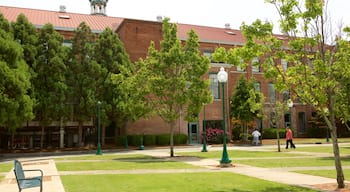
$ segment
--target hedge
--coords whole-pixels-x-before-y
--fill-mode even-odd
[[[285,138],[286,129],[284,128],[265,128],[263,129],[262,138],[265,139],[276,139],[277,137],[276,132],[278,129],[279,135],[280,138]]]
[[[159,135],[128,135],[128,145],[133,146],[137,146],[141,145],[141,139],[142,137],[142,142],[144,146],[152,146],[156,145],[161,146],[165,146],[170,145],[170,134],[163,134]],[[187,144],[188,136],[184,134],[175,134],[174,137],[174,145],[182,145]],[[115,142],[117,146],[124,146],[126,137],[124,136],[120,136],[116,137],[116,142]]]

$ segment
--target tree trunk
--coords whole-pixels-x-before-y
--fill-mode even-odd
[[[342,167],[341,163],[341,159],[340,156],[338,143],[337,138],[336,127],[333,127],[331,133],[332,138],[333,150],[335,161],[335,166],[337,174],[337,178],[338,188],[343,188],[345,187],[344,180],[344,176]]]
[[[41,134],[40,145],[40,149],[43,149],[44,142],[44,138],[45,126],[41,125]]]
[[[81,121],[79,121],[78,130],[78,145],[79,147],[83,146],[82,141],[82,134],[83,130],[82,132],[83,126],[83,122]]]
[[[175,121],[171,121],[173,122],[170,122],[170,157],[174,157],[174,133]]]
[[[276,129],[276,135],[278,146],[278,152],[281,152],[280,143],[280,138],[278,129]]]

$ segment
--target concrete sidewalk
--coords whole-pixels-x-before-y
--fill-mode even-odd
[[[24,170],[33,169],[39,169],[43,171],[43,192],[63,192],[65,191],[63,186],[59,175],[58,174],[56,166],[54,160],[50,159],[41,159],[37,160],[21,160],[22,165]],[[19,191],[13,170],[11,170],[6,176],[4,180],[0,183],[0,191],[3,192],[17,192]],[[38,187],[35,188],[25,189],[22,191],[29,192],[37,192],[41,189]]]

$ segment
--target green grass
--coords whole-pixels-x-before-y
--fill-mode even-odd
[[[66,192],[78,192],[82,191],[87,192],[94,192],[98,191],[109,192],[141,192],[177,192],[181,191],[192,192],[283,192],[315,192],[314,190],[308,189],[276,183],[236,174],[224,172],[212,172],[210,173],[188,173],[166,174],[134,174],[112,175],[90,175],[60,176]]]
[[[182,162],[168,161],[140,161],[136,162],[122,161],[112,161],[90,162],[80,162],[82,161],[74,162],[61,162],[57,161],[56,164],[58,171],[71,171],[94,170],[117,170],[140,169],[193,169],[197,169],[200,167],[190,165]]]
[[[336,178],[336,170],[334,169],[332,170],[306,170],[294,171],[294,172],[306,174],[311,175],[326,177],[331,178]],[[347,178],[349,177],[346,177],[350,175],[350,169],[343,169],[343,173],[346,179]]]
[[[316,166],[334,166],[334,158],[332,157],[317,157],[313,158],[295,158],[275,159],[236,159],[238,160],[232,159],[233,163],[244,164],[253,166],[270,168],[283,167],[304,167],[311,166],[309,167]],[[342,158],[342,165],[350,165],[350,157],[345,157],[347,158]]]
[[[316,153],[330,153],[328,154],[333,155],[333,150],[332,146],[323,146],[321,145],[317,147],[298,147],[295,151],[307,152]],[[349,155],[350,153],[350,146],[339,146],[339,150],[341,155]]]
[[[143,159],[160,159],[155,157],[139,154],[105,154],[103,155],[88,155],[74,156],[70,156],[57,158],[53,159],[56,161],[69,160],[124,160]]]
[[[269,157],[282,157],[301,156],[306,156],[308,155],[300,154],[284,153],[259,151],[253,151],[233,150],[229,150],[228,153],[230,158],[250,158]],[[221,158],[222,154],[222,151],[210,151],[205,153],[201,152],[186,152],[176,153],[177,155],[186,156],[193,156],[201,158]]]
[[[0,163],[0,172],[9,172],[13,167],[13,163]]]

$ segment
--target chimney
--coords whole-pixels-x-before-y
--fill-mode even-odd
[[[59,8],[59,12],[64,13],[66,12],[66,6],[64,5],[60,5]]]
[[[230,24],[228,23],[225,24],[225,29],[231,29]]]
[[[159,15],[156,17],[156,19],[158,22],[162,22],[163,21],[163,17]]]

